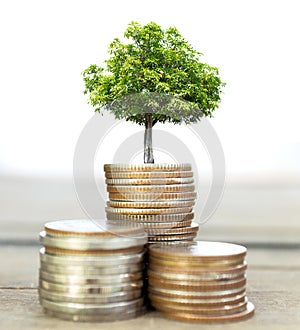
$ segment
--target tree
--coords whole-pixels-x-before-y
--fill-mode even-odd
[[[164,30],[157,23],[151,22],[143,26],[135,22],[130,22],[123,36],[129,41],[123,42],[116,37],[109,47],[109,57],[105,62],[106,66],[100,67],[95,64],[89,66],[83,73],[85,88],[84,93],[89,95],[89,101],[97,112],[106,109],[112,112],[117,119],[125,119],[145,126],[144,145],[144,163],[154,163],[152,144],[152,128],[158,122],[164,123],[169,122],[176,124],[183,122],[187,124],[197,122],[204,116],[212,117],[212,113],[219,105],[221,92],[224,85],[219,76],[218,69],[200,61],[201,53],[193,49],[191,45],[184,39],[174,26]]]

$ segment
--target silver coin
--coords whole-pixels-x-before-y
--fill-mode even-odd
[[[122,208],[106,207],[105,209],[106,213],[113,213],[130,215],[131,214],[144,215],[142,214],[149,215],[170,214],[178,214],[191,212],[193,208],[191,207],[182,207],[156,208],[147,209],[139,208]]]
[[[191,168],[191,164],[187,164],[181,163],[183,164],[105,164],[104,167],[104,171],[107,172],[122,172],[135,171],[133,172],[144,171],[148,172],[151,171],[191,171],[192,167]]]
[[[112,275],[93,275],[95,276],[89,275],[85,276],[81,275],[72,275],[56,274],[50,273],[40,270],[39,275],[41,280],[49,281],[54,283],[65,284],[100,284],[104,285],[111,284],[116,284],[129,282],[138,280],[142,278],[142,272],[131,273]]]
[[[114,293],[110,295],[92,294],[64,294],[60,292],[59,293],[45,290],[41,288],[39,290],[39,296],[43,299],[51,300],[55,302],[78,303],[89,304],[87,303],[98,304],[103,304],[129,301],[136,299],[141,298],[142,294],[141,289],[137,290],[126,291]]]
[[[127,302],[123,302],[104,304],[84,304],[74,303],[54,302],[46,299],[40,298],[40,302],[43,307],[47,309],[52,311],[72,314],[83,314],[88,315],[92,314],[105,315],[110,315],[112,316],[116,314],[125,312],[129,311],[129,312],[137,310],[142,307],[143,303],[143,298],[141,298]]]
[[[56,265],[75,266],[83,266],[81,267],[87,266],[102,267],[104,268],[110,266],[115,267],[121,265],[129,265],[138,263],[142,262],[144,258],[145,250],[139,253],[134,254],[122,255],[79,255],[81,256],[73,255],[52,255],[45,252],[45,248],[40,248],[40,259],[42,262]]]
[[[121,185],[121,186],[128,185],[163,185],[184,184],[190,184],[194,183],[194,179],[191,177],[187,177],[189,178],[148,178],[150,179],[144,178],[120,179],[106,179],[105,182],[108,185],[118,186]]]
[[[197,236],[197,232],[193,233],[183,234],[163,235],[149,236],[148,242],[165,242],[184,241],[191,241]],[[152,256],[151,258],[153,259]]]
[[[104,220],[78,219],[72,220],[64,220],[54,221],[46,223],[44,227],[47,235],[52,236],[60,236],[88,238],[95,238],[101,239],[119,237],[128,237],[143,236],[144,234],[143,228],[137,224],[121,222],[117,223],[111,222]]]
[[[148,172],[144,171],[139,171],[133,172],[135,171],[128,172],[122,171],[124,172],[117,172],[107,171],[109,172],[105,172],[105,177],[108,179],[144,179],[165,178],[182,178],[193,177],[193,172],[191,171],[152,171]]]
[[[121,208],[140,208],[144,209],[161,208],[175,208],[191,207],[195,205],[195,201],[178,201],[174,200],[176,201],[157,201],[151,202],[145,201],[139,202],[133,201],[135,202],[121,201],[108,201],[107,204],[108,207]]]
[[[127,273],[134,272],[139,272],[143,271],[144,267],[145,267],[143,263],[139,263],[130,265],[131,266],[123,265],[112,267],[96,267],[88,266],[90,267],[82,266],[69,266],[61,265],[57,266],[52,264],[41,262],[40,266],[42,270],[47,272],[56,274],[75,275],[114,275]]]
[[[187,220],[187,221],[169,222],[164,223],[162,222],[157,223],[149,222],[143,222],[142,224],[147,232],[148,229],[163,229],[165,230],[177,228],[188,227],[192,224],[192,220]]]
[[[46,308],[44,308],[45,313],[50,316],[65,320],[79,322],[106,322],[126,320],[134,318],[136,318],[145,314],[146,310],[146,308],[142,306],[137,309],[135,309],[131,311],[124,311],[121,313],[116,314],[112,317],[110,314],[106,315],[88,314],[89,315],[83,314],[71,314],[60,312],[58,312],[52,311]]]
[[[156,215],[134,214],[123,214],[111,213],[107,212],[107,219],[109,220],[120,221],[133,221],[136,223],[153,223],[174,222],[178,222],[195,219],[194,218],[194,214],[195,213],[191,212],[176,214],[164,214]]]
[[[55,237],[47,235],[45,231],[40,232],[40,242],[43,246],[56,248],[63,249],[83,251],[94,250],[105,250],[124,249],[137,246],[143,246],[147,241],[147,235],[145,234],[141,236],[129,237],[114,237],[104,238],[87,237],[83,238],[79,237]]]
[[[98,295],[111,297],[112,294],[123,292],[127,292],[135,290],[141,289],[143,285],[143,280],[138,280],[125,283],[118,283],[116,284],[112,283],[103,285],[101,284],[89,284],[91,283],[83,284],[74,284],[71,282],[64,284],[55,283],[41,279],[39,281],[39,288],[52,292],[60,293],[65,294],[74,294],[81,295],[85,294],[87,295],[94,294],[98,294]]]

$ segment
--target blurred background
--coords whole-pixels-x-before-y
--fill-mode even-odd
[[[44,223],[51,220],[81,218],[86,216],[77,200],[72,178],[73,155],[77,140],[84,126],[93,115],[93,108],[87,104],[81,72],[92,63],[101,64],[107,57],[107,47],[114,37],[121,37],[128,23],[133,20],[143,24],[154,21],[166,28],[175,25],[181,33],[195,48],[203,53],[203,61],[220,69],[220,74],[226,85],[220,106],[211,122],[219,137],[225,153],[227,178],[223,199],[216,213],[200,230],[199,238],[214,240],[233,241],[245,244],[279,246],[300,244],[300,136],[299,132],[300,112],[299,104],[300,50],[298,41],[300,28],[298,0],[248,0],[244,1],[232,0],[179,1],[173,0],[144,2],[131,0],[123,1],[66,0],[62,1],[11,0],[0,2],[0,29],[1,33],[0,74],[0,244],[14,243],[35,244]],[[119,136],[117,131],[110,136],[117,150]],[[209,175],[209,165],[202,174],[203,184],[207,184],[205,174]],[[143,130],[135,126],[134,131]],[[157,160],[164,159],[160,154]]]

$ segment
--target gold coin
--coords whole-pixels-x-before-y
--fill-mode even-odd
[[[216,297],[208,298],[201,298],[195,299],[187,297],[188,298],[178,297],[180,298],[172,297],[168,297],[162,296],[158,294],[148,293],[148,295],[152,303],[156,302],[160,304],[171,304],[175,306],[182,307],[182,308],[190,306],[194,308],[201,307],[212,307],[229,305],[234,304],[245,301],[246,297],[246,290],[237,295],[231,297],[227,297],[215,298]]]
[[[107,185],[107,191],[111,193],[111,192],[116,193],[142,193],[146,192],[151,193],[155,193],[159,192],[161,193],[182,192],[194,192],[195,190],[195,186],[191,184],[180,184],[176,185],[139,185],[135,186],[131,185],[116,186],[112,185]]]
[[[190,164],[105,164],[104,167],[104,171],[107,172],[129,172],[131,171],[136,172],[143,171],[147,172],[156,171],[160,171],[164,172],[169,171],[191,171],[192,168]]]
[[[105,209],[107,213],[111,213],[130,214],[137,214],[142,215],[142,214],[146,215],[167,214],[176,214],[187,213],[192,211],[192,207],[166,208],[162,208],[158,209],[158,208],[154,209],[154,208],[150,209],[136,208],[122,208],[106,207]]]
[[[194,183],[194,179],[192,178],[159,178],[157,179],[106,179],[105,182],[108,185],[112,185],[117,186],[122,185],[120,186],[127,185],[163,185],[186,184],[190,184]]]
[[[207,307],[191,306],[181,305],[167,304],[163,304],[155,302],[156,301],[151,302],[151,305],[161,312],[174,313],[186,313],[199,315],[214,316],[218,316],[232,314],[240,312],[246,309],[247,303],[248,303],[247,299],[243,299],[245,300],[236,304],[219,306]]]
[[[235,321],[239,321],[244,320],[254,315],[254,305],[248,301],[246,309],[243,311],[228,315],[214,316],[199,315],[195,314],[183,313],[175,312],[177,313],[162,312],[163,315],[170,318],[183,321],[196,322],[204,322],[211,323],[222,322],[220,323]]]
[[[218,260],[222,261],[231,259],[235,259],[237,260],[245,257],[247,250],[244,246],[239,245],[230,243],[197,241],[195,242],[186,244],[182,244],[170,247],[168,246],[155,246],[151,247],[149,251],[150,255],[165,259],[176,260],[180,259],[198,262],[209,261],[214,261]]]
[[[221,260],[211,261],[203,260],[202,262],[198,262],[186,260],[182,259],[174,260],[170,260],[158,258],[156,256],[152,256],[150,252],[149,258],[150,262],[150,265],[155,264],[160,266],[173,267],[193,268],[195,269],[204,268],[208,269],[209,268],[220,268],[222,267],[227,268],[233,266],[237,266],[243,264],[244,264],[244,258],[235,259],[231,260],[225,260],[227,259]],[[153,237],[149,237],[150,240]],[[172,247],[175,245],[169,245]],[[150,249],[154,246],[152,246],[148,249]]]
[[[149,201],[147,202],[154,201],[170,201],[177,200],[175,201],[187,200],[195,200],[197,196],[197,192],[188,192],[184,193],[109,193],[109,199],[112,201]]]
[[[209,269],[203,268],[199,268],[195,267],[191,268],[183,267],[185,268],[178,268],[178,266],[165,266],[158,264],[152,263],[148,271],[152,271],[152,276],[159,278],[177,279],[186,280],[198,280],[202,279],[211,280],[219,280],[238,277],[245,273],[247,267],[247,263],[245,262],[241,264],[234,267],[224,268],[215,268],[209,267]]]
[[[155,286],[148,286],[148,292],[162,296],[169,297],[179,298],[200,299],[209,298],[207,299],[216,298],[234,297],[241,294],[242,293],[246,290],[245,286],[227,290],[203,291],[205,290],[197,291],[191,291],[175,289],[168,289]]]
[[[178,290],[193,291],[197,292],[199,291],[203,292],[204,291],[213,291],[222,290],[226,291],[232,289],[238,288],[245,287],[246,283],[246,278],[240,278],[236,280],[226,281],[215,283],[201,281],[197,282],[193,281],[194,282],[184,281],[174,281],[163,279],[158,279],[152,278],[149,274],[148,282],[152,287]]]
[[[195,223],[192,223],[191,226],[187,227],[172,228],[168,229],[164,228],[163,229],[159,228],[153,228],[149,229],[145,227],[145,231],[147,232],[149,236],[162,235],[174,235],[187,234],[191,234],[197,232],[199,229],[199,225]]]
[[[140,172],[105,172],[105,177],[108,179],[145,179],[166,178],[184,178],[193,177],[193,172],[189,171],[177,171],[159,172],[155,171],[149,172],[144,172],[138,171]]]
[[[145,208],[149,209],[156,208],[176,208],[191,207],[195,205],[195,201],[173,201],[165,202],[167,201],[149,202],[144,201],[140,202],[132,202],[114,201],[110,201],[106,203],[108,207],[121,208],[140,208],[144,209]]]
[[[178,222],[180,222],[194,219],[194,214],[195,213],[191,212],[176,214],[164,214],[156,215],[134,214],[124,214],[112,213],[108,212],[106,213],[108,221],[109,220],[124,221],[133,221],[139,223],[145,223],[143,222],[151,223]]]

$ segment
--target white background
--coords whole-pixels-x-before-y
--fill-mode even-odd
[[[257,0],[157,1],[111,1],[25,0],[0,1],[0,58],[0,175],[71,175],[73,154],[77,139],[86,122],[93,116],[93,108],[87,104],[87,97],[82,93],[84,88],[81,72],[92,63],[100,64],[107,56],[106,50],[113,37],[121,37],[128,23],[134,19],[143,24],[154,21],[166,28],[174,24],[196,49],[204,53],[203,61],[220,68],[221,77],[227,83],[220,107],[216,112],[212,122],[223,144],[229,176],[247,176],[299,178],[300,160],[300,142],[299,125],[300,119],[299,98],[300,60],[299,39],[300,24],[299,15],[299,1],[286,0],[282,1]]]

